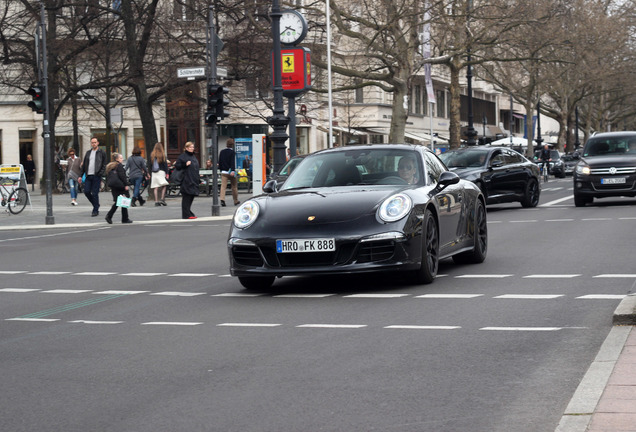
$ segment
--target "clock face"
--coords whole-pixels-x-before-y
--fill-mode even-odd
[[[292,10],[287,10],[282,12],[282,15],[280,21],[280,39],[283,44],[288,44],[290,45],[299,43],[305,36],[307,32],[307,25],[305,19],[299,12]]]

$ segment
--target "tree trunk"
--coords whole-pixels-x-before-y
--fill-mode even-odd
[[[399,79],[394,85],[395,90],[393,93],[392,113],[389,137],[389,142],[395,144],[404,142],[405,134],[405,126],[408,115],[405,104],[408,88],[406,79]],[[400,73],[400,75],[404,75],[404,73]]]
[[[450,148],[455,149],[459,148],[461,144],[461,109],[460,111],[461,101],[459,77],[460,69],[453,63],[449,64],[450,78],[450,86],[449,90],[450,94],[450,111],[449,130]]]

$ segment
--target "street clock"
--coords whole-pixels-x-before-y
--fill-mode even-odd
[[[305,37],[307,33],[308,27],[307,23],[304,17],[299,11],[288,9],[283,11],[280,20],[280,41],[286,45],[295,45],[301,42]]]

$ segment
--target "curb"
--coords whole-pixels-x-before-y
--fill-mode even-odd
[[[630,325],[636,325],[636,294],[631,294],[624,298],[616,309],[613,316],[613,323],[615,326]]]

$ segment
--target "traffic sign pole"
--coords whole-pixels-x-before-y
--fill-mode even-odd
[[[211,216],[220,216],[220,206],[218,192],[218,135],[217,120],[213,119],[211,125],[206,121],[206,133],[209,139],[208,153],[212,161],[212,168],[213,172],[212,179],[212,186],[213,190],[212,194],[212,198]],[[217,78],[217,70],[216,62],[218,53],[217,48],[222,47],[222,43],[215,32],[214,17],[214,5],[209,5],[209,26],[207,34],[207,61],[208,65],[207,72],[207,89],[216,84]],[[206,111],[206,120],[208,115],[208,111]]]

